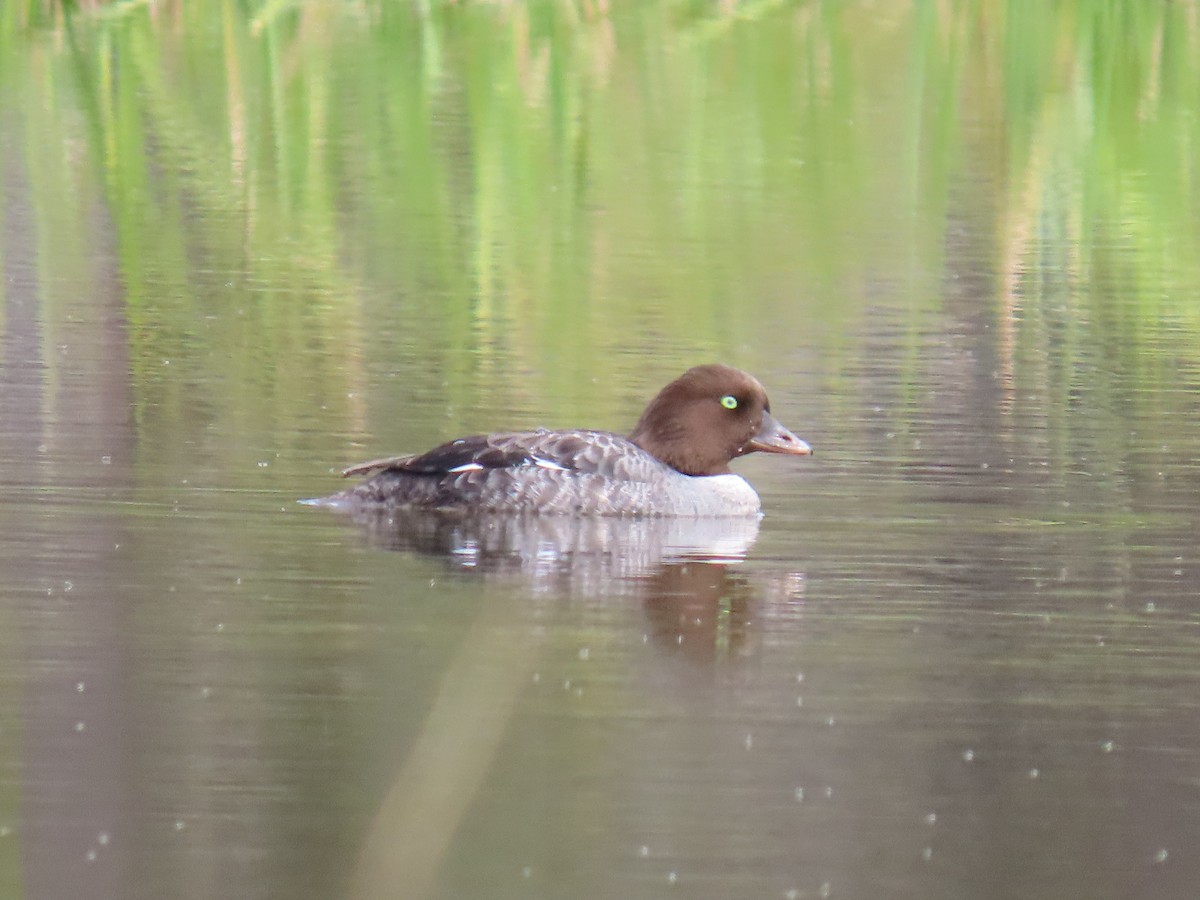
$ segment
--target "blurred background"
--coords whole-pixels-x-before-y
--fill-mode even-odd
[[[1193,897],[1200,878],[1200,471],[1200,5],[1193,2],[637,2],[7,1],[0,7],[0,895],[16,898],[107,897]],[[768,387],[775,416],[817,449],[815,459],[750,458],[736,464],[764,497],[758,528],[684,535],[644,524],[466,525],[351,521],[294,501],[339,490],[341,467],[472,433],[539,426],[628,430],[655,391],[688,366],[715,360],[749,369]]]

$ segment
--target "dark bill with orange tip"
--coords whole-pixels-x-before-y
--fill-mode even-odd
[[[745,446],[742,451],[743,455],[752,452],[763,452],[805,456],[812,455],[813,450],[807,443],[796,436],[768,413],[764,413],[759,431]]]

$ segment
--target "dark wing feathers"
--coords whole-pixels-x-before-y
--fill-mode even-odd
[[[391,468],[402,468],[415,457],[408,455],[397,457],[383,458],[354,465],[342,471],[342,477],[348,477],[367,474],[376,471]]]
[[[465,467],[489,469],[508,468],[525,464],[529,461],[527,452],[521,447],[506,443],[497,443],[496,436],[470,436],[441,445],[423,454],[409,458],[402,465],[393,467],[415,474],[442,475]]]
[[[538,431],[465,437],[439,446],[423,454],[381,459],[357,465],[344,471],[343,476],[360,475],[378,471],[399,471],[420,475],[441,476],[457,472],[506,469],[535,465],[550,470],[566,470],[627,480],[644,480],[657,462],[623,437],[608,432],[588,431]]]

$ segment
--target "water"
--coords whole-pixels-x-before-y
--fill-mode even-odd
[[[0,106],[0,897],[1192,897],[1200,880],[1200,628],[1197,205],[1187,189],[1197,120],[1195,29],[1176,10],[1077,5],[1033,13],[786,7],[736,18],[640,5],[602,15],[454,7],[429,14],[366,4],[343,16],[320,4],[246,19],[193,5],[78,19],[73,43],[30,10],[4,12]],[[768,387],[774,415],[817,449],[813,459],[751,456],[735,464],[763,496],[763,521],[714,523],[356,519],[295,502],[338,489],[344,465],[489,429],[571,425],[628,430],[650,395],[685,367],[714,358],[749,369]]]

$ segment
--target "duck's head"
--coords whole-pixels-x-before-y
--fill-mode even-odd
[[[727,474],[731,459],[756,451],[810,456],[812,449],[770,415],[770,404],[763,386],[749,373],[724,365],[714,364],[694,367],[663,388],[647,407],[630,436],[630,440],[660,460],[687,475],[702,476]]]

